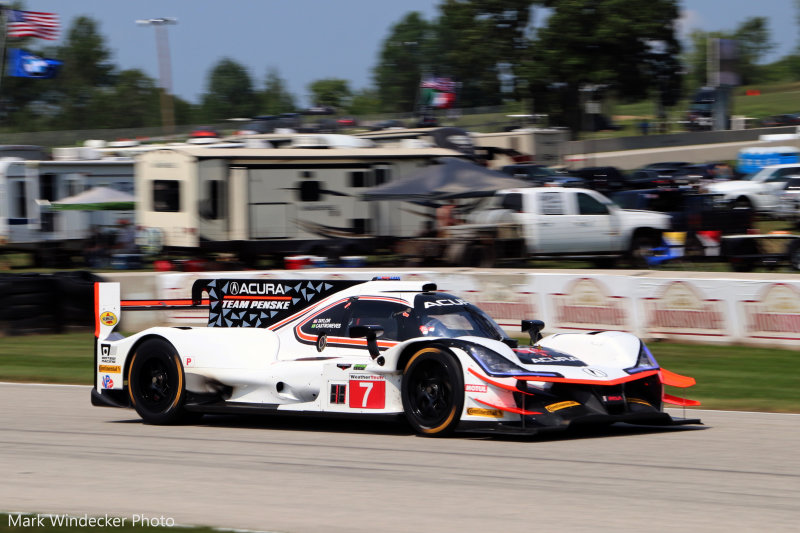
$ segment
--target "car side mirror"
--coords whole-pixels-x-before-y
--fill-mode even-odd
[[[542,337],[541,331],[545,326],[544,322],[540,320],[521,320],[521,332],[528,332],[530,336],[531,344],[536,344]]]
[[[352,338],[366,338],[369,354],[373,360],[378,359],[380,353],[377,344],[377,337],[384,333],[384,327],[377,325],[360,325],[350,327],[349,332],[349,336]]]

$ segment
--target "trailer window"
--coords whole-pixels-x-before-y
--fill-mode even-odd
[[[361,187],[367,187],[366,178],[366,173],[363,171],[350,171],[350,187],[356,188]]]
[[[317,181],[304,181],[299,184],[298,190],[301,202],[314,202],[322,200],[321,182]]]
[[[14,181],[12,187],[11,218],[26,218],[26,193],[25,195],[26,183],[23,181]]]
[[[222,199],[221,188],[222,182],[219,180],[211,180],[206,183],[208,184],[207,197],[205,204],[203,214],[204,218],[211,220],[217,220],[221,218],[222,210]]]
[[[153,183],[153,210],[157,212],[180,212],[180,182],[176,180],[155,180]]]
[[[390,168],[375,168],[374,171],[375,182],[374,185],[377,186],[389,181],[390,172]]]
[[[367,234],[370,230],[371,225],[369,219],[364,219],[361,218],[357,219],[351,219],[351,227],[354,234],[360,235]]]

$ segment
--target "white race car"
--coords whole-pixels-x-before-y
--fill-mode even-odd
[[[486,313],[462,299],[437,291],[435,283],[377,278],[369,281],[329,280],[200,279],[194,283],[191,299],[164,301],[120,301],[119,283],[98,283],[95,288],[96,314],[95,385],[92,391],[93,405],[133,407],[147,424],[176,423],[190,415],[226,412],[298,412],[360,416],[404,416],[417,433],[432,436],[447,435],[458,429],[532,433],[584,424],[630,423],[660,425],[699,423],[696,419],[675,419],[662,410],[663,403],[694,406],[700,403],[665,394],[664,385],[688,387],[695,381],[660,368],[642,340],[628,333],[611,331],[541,336],[542,321],[522,320],[522,329],[530,334],[531,346],[519,346]],[[162,309],[170,307],[209,307],[208,327],[153,327],[128,337],[113,332],[122,309]]]

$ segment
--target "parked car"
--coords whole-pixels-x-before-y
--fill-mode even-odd
[[[673,178],[675,185],[680,186],[695,186],[715,179],[714,170],[714,164],[700,164],[696,165],[689,165],[674,173]]]
[[[689,162],[681,161],[668,161],[666,162],[660,162],[652,163],[645,165],[641,167],[642,169],[675,172],[678,170],[693,165]]]
[[[800,224],[800,175],[791,178],[787,181],[783,189],[778,192],[777,206],[775,212],[775,217],[782,219],[793,221],[796,225]]]
[[[787,114],[781,114],[768,117],[762,119],[761,124],[762,126],[769,127],[793,125],[800,125],[800,113],[791,113]]]
[[[626,180],[625,185],[625,189],[647,189],[661,187],[672,187],[675,183],[672,173],[653,169],[639,169],[632,172]]]
[[[551,167],[545,165],[532,163],[519,163],[510,165],[503,166],[500,170],[510,176],[530,182],[536,186],[542,186],[550,182],[559,177],[563,177],[567,175],[558,171]]]
[[[586,186],[607,195],[619,190],[625,189],[626,178],[624,173],[618,168],[611,166],[593,166],[568,171],[571,175],[583,178],[586,182]]]
[[[624,209],[636,209],[663,212],[671,216],[671,231],[688,232],[690,235],[699,231],[718,231],[723,234],[746,233],[752,226],[752,213],[745,210],[731,210],[721,194],[698,193],[691,189],[679,188],[655,188],[616,192],[611,198],[615,203]]]
[[[372,124],[369,128],[372,131],[378,131],[386,129],[402,129],[406,127],[406,126],[402,121],[394,119],[389,119],[387,120],[379,121]]]
[[[800,175],[800,162],[766,166],[756,173],[746,176],[740,180],[734,180],[710,184],[707,188],[709,192],[723,194],[727,200],[735,207],[744,208],[753,208],[757,212],[773,217],[778,201],[778,195],[790,178]]]

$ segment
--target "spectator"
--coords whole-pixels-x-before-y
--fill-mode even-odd
[[[132,223],[126,219],[120,219],[118,222],[119,228],[117,232],[115,246],[117,253],[132,254],[139,252],[136,243],[136,230]]]
[[[440,237],[444,236],[443,231],[444,233],[445,228],[456,224],[455,212],[456,206],[451,202],[442,205],[436,209],[436,215],[437,229]]]

